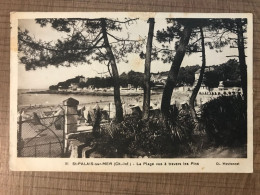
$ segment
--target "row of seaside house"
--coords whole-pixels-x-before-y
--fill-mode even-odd
[[[240,87],[224,87],[223,82],[224,81],[220,81],[219,86],[215,88],[210,88],[206,87],[203,83],[201,86],[198,93],[200,95],[215,95],[219,96],[224,95],[242,95],[242,88]],[[183,86],[174,88],[174,91],[177,91],[181,92],[190,91],[190,92],[194,89],[194,85],[192,86]]]
[[[113,92],[114,90],[114,88],[113,87],[101,88],[95,88],[94,85],[91,85],[87,87],[81,88],[80,88],[78,83],[71,83],[71,84],[68,89],[64,89],[60,86],[58,87],[58,91],[71,91],[88,92],[100,92],[98,91],[105,92]],[[141,92],[144,90],[141,87],[135,88],[130,84],[128,84],[128,86],[126,88],[120,87],[121,92]]]

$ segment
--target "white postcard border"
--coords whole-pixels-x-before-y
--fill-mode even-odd
[[[149,12],[145,13],[141,12],[59,12],[11,12],[11,19],[10,68],[10,149],[10,169],[13,171],[59,171],[88,172],[162,172],[197,172],[201,173],[205,172],[220,173],[253,173],[253,17],[251,13],[161,13]],[[18,19],[49,18],[57,17],[62,18],[86,17],[90,18],[101,17],[132,17],[147,18],[151,17],[160,18],[216,18],[248,18],[248,49],[247,51],[248,63],[247,69],[248,79],[248,137],[247,158],[203,158],[161,159],[137,158],[139,159],[125,158],[116,159],[108,158],[88,158],[84,159],[58,158],[17,158],[17,116],[18,62]],[[238,165],[223,165],[223,163],[238,163]],[[188,163],[190,165],[184,165]],[[198,163],[200,165],[194,165]]]

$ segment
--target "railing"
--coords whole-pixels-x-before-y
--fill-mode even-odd
[[[58,145],[61,143],[59,142],[48,142],[50,143],[43,144],[39,144],[35,143],[34,145],[24,146],[22,151],[22,155],[20,156],[27,157],[61,157],[61,152],[59,152],[57,153],[58,150],[56,150],[55,144]],[[25,155],[27,154],[34,154],[32,155]],[[44,151],[43,148],[46,148]]]
[[[17,144],[17,156],[20,157],[62,157],[64,154],[64,129],[65,123],[64,116],[64,112],[61,107],[57,110],[51,108],[27,108],[19,111],[20,115],[18,119]],[[47,112],[47,116],[45,115]]]

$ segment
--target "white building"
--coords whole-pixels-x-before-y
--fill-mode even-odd
[[[151,74],[151,81],[154,83],[160,83],[165,85],[166,81],[168,77],[169,76],[165,73],[160,73],[154,74],[155,73]]]
[[[202,84],[200,89],[199,92],[200,95],[211,95],[215,96],[226,95],[237,95],[242,94],[242,88],[240,87],[224,87],[223,81],[220,81],[219,84],[220,85],[216,88],[209,88],[207,87],[203,84]]]
[[[77,90],[78,86],[78,83],[70,83],[72,84],[68,87],[72,90]]]

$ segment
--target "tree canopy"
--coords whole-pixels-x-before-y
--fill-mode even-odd
[[[61,66],[68,66],[86,63],[90,63],[93,59],[101,63],[108,63],[109,57],[104,47],[104,39],[101,27],[101,18],[92,19],[80,18],[53,18],[51,19],[36,19],[36,22],[42,27],[50,26],[57,31],[66,33],[66,37],[58,39],[56,42],[49,42],[41,40],[37,40],[32,36],[28,30],[21,30],[20,27],[18,31],[19,51],[22,52],[20,59],[21,63],[26,64],[26,70],[35,69],[39,67],[47,67],[48,65]],[[123,61],[127,62],[127,54],[131,52],[138,52],[144,40],[130,40],[129,34],[125,37],[119,37],[118,33],[112,34],[115,32],[119,32],[123,30],[124,26],[129,26],[134,23],[137,19],[127,19],[123,20],[103,18],[106,22],[106,28],[109,39],[111,39],[110,43],[116,62]]]

